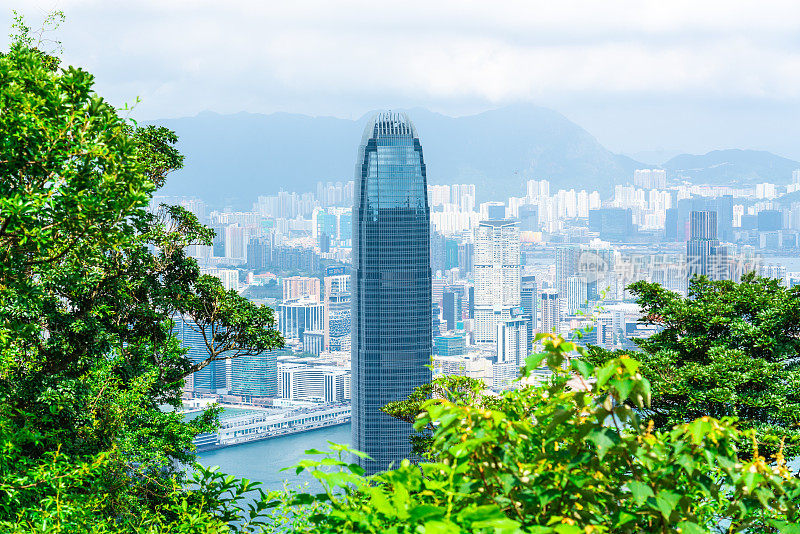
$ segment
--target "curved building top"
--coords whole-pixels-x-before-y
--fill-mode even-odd
[[[366,144],[371,139],[406,137],[418,138],[418,134],[414,125],[406,113],[401,112],[383,111],[379,111],[366,125],[362,139],[362,144]]]

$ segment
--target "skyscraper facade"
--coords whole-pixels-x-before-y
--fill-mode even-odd
[[[713,211],[692,211],[690,215],[690,238],[687,244],[687,273],[689,281],[695,276],[705,276],[712,280],[719,280],[725,278],[725,252],[720,246],[717,236],[717,213]]]
[[[571,315],[577,313],[578,311],[586,308],[588,296],[587,289],[587,278],[584,276],[578,275],[574,275],[567,278],[567,309],[566,313]]]
[[[405,398],[417,387],[431,380],[431,372],[428,366],[432,350],[431,325],[430,215],[427,197],[426,169],[421,146],[415,127],[404,113],[380,112],[366,127],[356,163],[353,221],[352,321],[352,420],[353,446],[369,455],[373,460],[358,459],[368,474],[383,470],[409,456],[411,426],[379,411],[385,404]]]
[[[559,295],[563,300],[568,294],[568,279],[572,276],[579,275],[585,277],[588,301],[595,301],[601,298],[602,292],[609,288],[613,288],[615,284],[614,267],[615,262],[613,249],[606,247],[593,247],[574,244],[569,244],[556,247],[556,282]]]
[[[523,313],[529,316],[528,327],[528,348],[533,347],[534,343],[535,332],[538,327],[538,301],[540,296],[537,289],[538,287],[535,275],[523,275],[521,279],[521,306]]]
[[[187,351],[185,356],[195,364],[199,363],[209,358],[209,353],[203,333],[190,319],[178,315],[173,318],[175,322],[173,333]],[[227,385],[227,365],[225,360],[217,360],[191,375],[191,389],[198,393],[214,393],[218,390],[224,390]],[[210,329],[206,329],[206,333],[210,338]]]

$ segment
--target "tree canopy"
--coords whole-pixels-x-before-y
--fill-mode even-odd
[[[756,429],[763,451],[774,451],[784,440],[787,456],[800,456],[800,315],[800,287],[789,289],[781,285],[779,280],[758,277],[751,273],[744,276],[740,283],[696,278],[690,283],[689,297],[683,297],[654,283],[636,282],[630,288],[642,310],[642,321],[662,327],[660,331],[648,338],[636,341],[641,351],[631,354],[642,363],[641,372],[653,385],[653,402],[647,413],[658,427],[663,429],[704,416],[737,418],[741,429]],[[592,352],[594,362],[599,363],[614,355],[596,347]]]
[[[0,530],[26,532],[87,531],[90,523],[100,532],[169,522],[182,513],[211,517],[198,506],[181,512],[176,506],[186,498],[187,468],[194,462],[193,437],[214,427],[216,411],[188,421],[178,411],[184,378],[212,360],[257,353],[282,345],[271,309],[256,306],[209,276],[201,276],[196,262],[184,254],[189,244],[209,244],[214,234],[183,208],[166,206],[148,212],[151,195],[184,160],[175,148],[176,136],[168,129],[130,123],[93,90],[94,77],[78,67],[60,67],[53,56],[36,48],[25,25],[18,20],[22,32],[0,61],[0,392]],[[209,332],[207,361],[191,362],[172,331],[177,316]]]

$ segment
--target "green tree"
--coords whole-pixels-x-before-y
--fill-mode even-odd
[[[656,283],[638,282],[629,286],[642,310],[642,321],[662,327],[661,331],[648,338],[636,341],[641,350],[634,355],[642,363],[641,372],[653,385],[653,402],[647,414],[661,430],[704,416],[718,417],[737,417],[740,429],[756,429],[763,452],[773,453],[784,440],[788,457],[796,457],[800,450],[800,288],[786,289],[775,279],[759,278],[750,272],[738,283],[731,281],[710,281],[704,277],[691,280],[688,299],[666,290]],[[605,361],[611,354],[595,347],[591,352],[594,363]]]
[[[78,67],[59,68],[59,61],[38,48],[25,24],[18,18],[19,35],[0,59],[0,445],[0,530],[85,532],[89,523],[97,532],[174,527],[197,520],[197,532],[227,528],[226,508],[212,507],[204,496],[231,490],[218,484],[187,493],[186,467],[194,461],[192,440],[197,433],[213,429],[216,411],[187,422],[177,410],[185,376],[215,360],[256,353],[283,345],[270,309],[252,304],[234,292],[224,290],[217,278],[201,276],[196,262],[184,254],[189,244],[209,244],[214,234],[183,208],[164,206],[150,213],[146,209],[153,192],[184,160],[174,147],[177,137],[167,129],[129,124],[93,90],[93,76]],[[178,315],[206,334],[209,357],[201,363],[190,361],[171,330]]]
[[[491,397],[484,396],[485,384],[480,380],[465,376],[445,375],[436,378],[431,382],[418,387],[405,399],[389,403],[380,409],[384,413],[412,425],[416,423],[420,415],[425,412],[425,406],[430,399],[445,399],[462,405],[479,406],[485,406],[491,404]],[[433,440],[432,435],[434,428],[432,423],[411,434],[412,454],[422,457],[427,456],[430,451]]]
[[[358,465],[347,463],[346,447],[334,446],[333,454],[299,463],[297,471],[309,471],[323,484],[323,494],[297,493],[292,498],[297,507],[316,505],[296,526],[297,531],[318,532],[454,533],[461,532],[529,532],[539,534],[620,533],[796,532],[800,487],[782,459],[771,465],[758,453],[746,460],[737,456],[737,443],[754,437],[754,432],[738,430],[729,417],[721,420],[706,416],[660,432],[638,414],[650,404],[650,384],[640,373],[640,363],[624,355],[594,367],[586,361],[584,349],[551,334],[539,334],[545,352],[530,357],[524,370],[526,375],[546,361],[553,378],[540,385],[529,385],[497,396],[491,408],[473,405],[464,397],[425,400],[414,427],[432,430],[428,460],[416,466],[406,460],[399,468],[365,479]]]

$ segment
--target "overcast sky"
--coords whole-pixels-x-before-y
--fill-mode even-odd
[[[512,103],[527,102],[554,108],[590,131],[611,150],[633,154],[648,150],[700,152],[715,148],[759,148],[800,160],[800,1],[613,1],[410,1],[397,2],[194,0],[0,0],[0,26],[10,27],[12,9],[19,9],[35,27],[49,9],[63,9],[68,19],[54,36],[63,42],[65,62],[86,68],[96,75],[98,91],[117,106],[141,98],[135,113],[141,119],[188,116],[207,109],[223,113],[284,111],[355,118],[372,109],[424,107],[450,115],[473,113]]]

